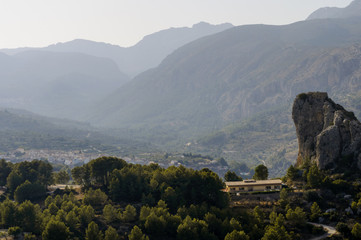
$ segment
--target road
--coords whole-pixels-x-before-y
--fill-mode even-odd
[[[326,225],[315,223],[307,222],[310,224],[311,224],[315,226],[319,226],[323,227],[326,232],[326,233],[321,236],[316,237],[309,239],[312,240],[320,240],[331,236],[337,233],[338,233],[336,229],[334,227]]]

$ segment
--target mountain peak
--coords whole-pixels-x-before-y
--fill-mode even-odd
[[[202,21],[198,23],[197,23],[192,26],[192,29],[210,28],[218,27],[226,29],[229,28],[233,27],[234,26],[230,23],[224,23],[215,25]]]
[[[192,26],[192,28],[202,27],[207,26],[212,26],[210,25],[212,24],[202,21],[198,23],[197,23]]]
[[[311,14],[308,16],[307,20],[317,19],[338,18],[344,18],[357,17],[361,16],[361,0],[354,0],[354,1],[350,3],[347,7],[343,8],[333,7],[327,7],[321,8],[315,11]]]

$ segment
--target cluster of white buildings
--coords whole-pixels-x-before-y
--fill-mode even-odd
[[[67,165],[72,166],[86,163],[93,159],[106,155],[104,154],[96,153],[92,151],[82,150],[72,151],[50,150],[41,149],[37,150],[38,149],[25,150],[20,148],[14,151],[0,154],[0,159],[3,159],[14,162],[25,161],[30,161],[35,159],[42,160],[47,160],[52,163],[58,163]]]

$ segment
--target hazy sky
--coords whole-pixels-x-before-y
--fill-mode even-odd
[[[345,7],[353,0],[0,0],[0,48],[31,47],[41,47],[60,42],[64,42],[79,38],[125,46],[133,45],[147,35],[157,31],[171,27],[191,26],[201,21],[217,24],[228,22],[237,25],[260,23],[271,24],[286,24],[305,19],[310,13],[319,8],[327,6]]]

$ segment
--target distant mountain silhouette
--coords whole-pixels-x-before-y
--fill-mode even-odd
[[[345,18],[361,16],[361,0],[354,0],[350,5],[344,8],[330,7],[321,8],[312,13],[307,19],[308,20],[317,19],[338,18]]]
[[[120,72],[117,66],[112,60],[78,53],[59,53],[43,51],[26,51],[10,56],[0,53],[0,106],[5,107],[9,107],[22,108],[51,116],[55,116],[65,118],[75,118],[87,107],[93,102],[105,96],[128,81],[128,77]]]
[[[79,39],[68,42],[51,45],[45,48],[36,49],[57,52],[77,52],[95,56],[109,58],[116,62],[121,72],[123,72],[129,76],[134,76],[144,71],[157,66],[166,56],[178,48],[196,39],[222,31],[232,27],[234,27],[230,24],[213,25],[203,22],[196,24],[191,28],[186,27],[180,28],[172,28],[160,31],[146,36],[134,46],[126,48],[114,45],[86,40]],[[29,48],[20,48],[18,49],[2,49],[0,51],[11,55],[17,53],[29,50]]]

